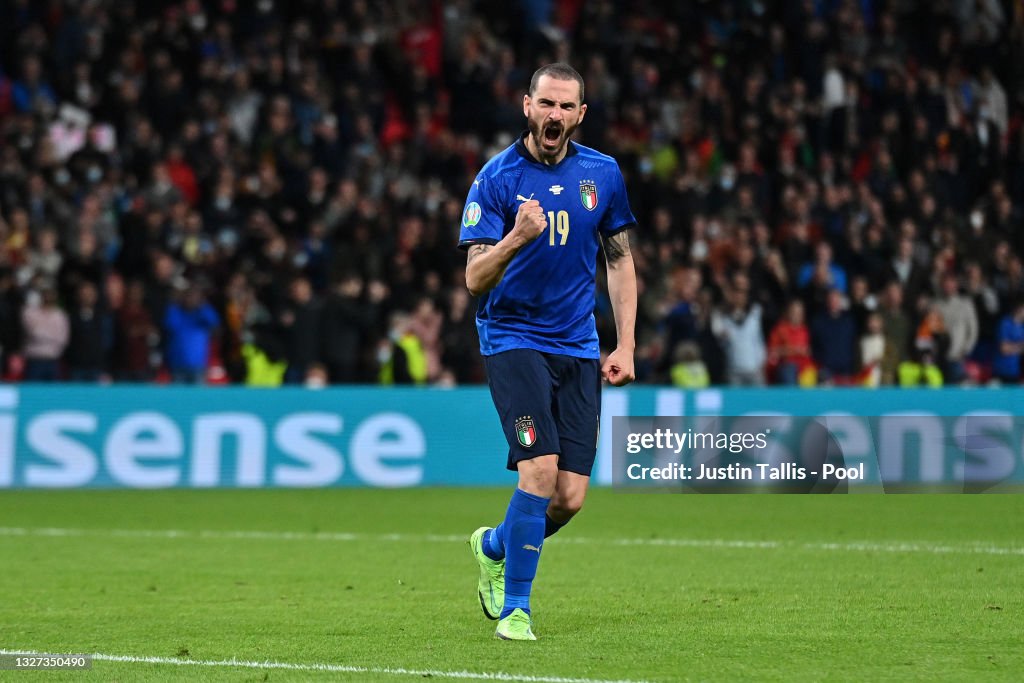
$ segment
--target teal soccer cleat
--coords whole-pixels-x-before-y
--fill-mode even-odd
[[[471,534],[469,542],[473,556],[479,566],[478,589],[478,595],[481,608],[488,619],[497,620],[503,608],[505,591],[505,583],[504,579],[505,563],[504,559],[497,561],[490,559],[483,551],[482,546],[484,533],[491,527],[481,527]]]

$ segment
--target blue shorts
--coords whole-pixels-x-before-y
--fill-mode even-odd
[[[517,471],[517,462],[543,455],[558,454],[558,469],[590,476],[596,456],[601,394],[601,374],[598,360],[546,353],[530,349],[515,349],[485,357],[485,365],[491,394],[509,446],[507,469]]]

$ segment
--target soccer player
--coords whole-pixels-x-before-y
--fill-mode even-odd
[[[512,640],[534,640],[529,598],[545,538],[561,529],[582,507],[596,455],[602,378],[619,387],[633,380],[637,284],[627,230],[635,225],[621,173],[615,159],[569,140],[586,115],[583,78],[569,65],[555,62],[535,71],[522,106],[529,130],[485,165],[471,186],[463,214],[459,247],[467,250],[466,286],[478,299],[477,323],[491,394],[509,445],[507,467],[520,476],[503,521],[496,528],[482,527],[472,534],[470,544],[479,568],[478,594],[485,616],[498,620],[496,637]],[[617,333],[617,345],[602,366],[594,317],[597,246],[603,247]]]

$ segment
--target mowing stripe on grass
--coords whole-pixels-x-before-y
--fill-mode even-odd
[[[466,680],[502,681],[532,683],[646,683],[640,680],[616,680],[537,675],[519,675],[501,672],[480,672],[406,669],[402,667],[383,667],[361,666],[321,663],[299,663],[240,660],[236,658],[224,660],[201,660],[153,656],[140,656],[93,653],[89,657],[94,661],[182,666],[288,670],[295,671],[323,672],[445,678]],[[39,651],[0,649],[0,655],[37,656],[53,654]]]
[[[884,542],[798,542],[794,541],[664,538],[631,538],[605,539],[567,535],[558,539],[557,543],[596,545],[744,549],[779,549],[817,551],[947,554],[971,554],[1024,556],[1024,547],[1002,546],[982,543],[959,545],[938,544],[924,541]],[[0,536],[62,537],[73,536],[202,540],[335,541],[339,542],[372,541],[446,543],[467,542],[467,535],[411,534],[400,533],[376,534],[344,532],[297,532],[277,531],[146,529],[99,529],[43,527],[0,527]]]

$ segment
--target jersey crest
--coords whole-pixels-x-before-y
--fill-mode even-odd
[[[583,206],[589,211],[593,211],[598,206],[598,196],[596,184],[592,181],[581,181],[580,186],[580,195]]]

